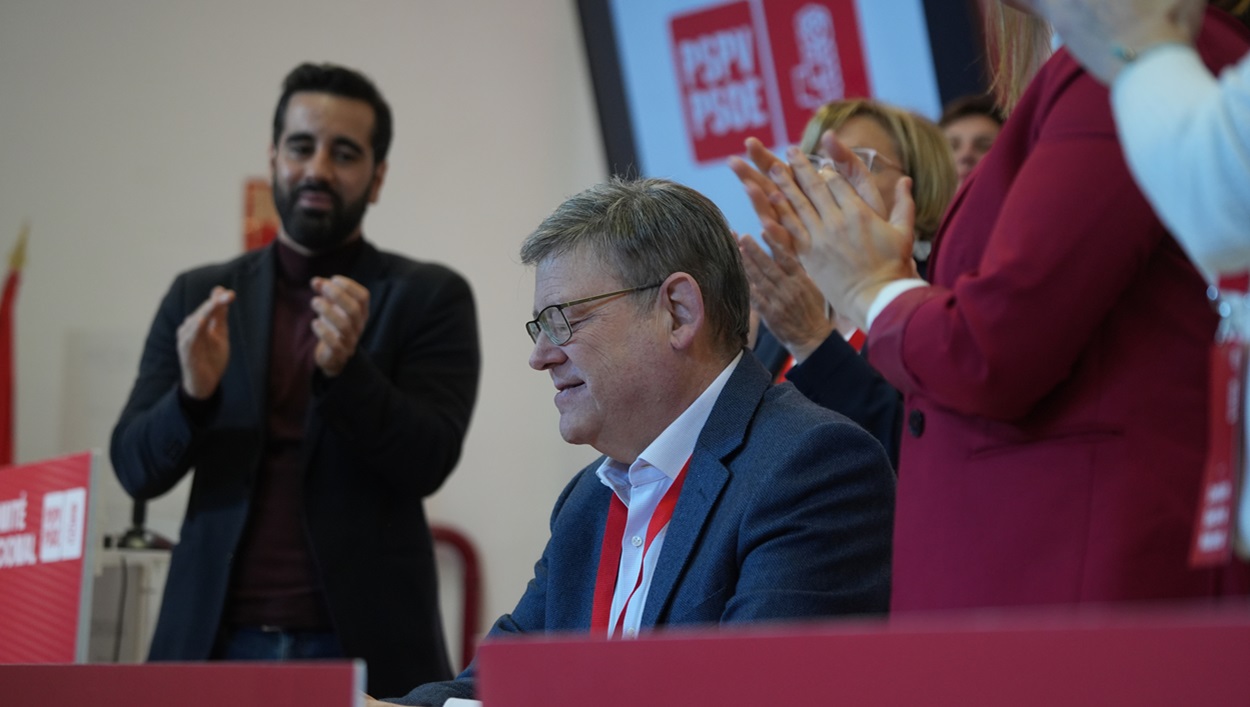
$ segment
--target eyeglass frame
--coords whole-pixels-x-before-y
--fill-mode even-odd
[[[873,167],[878,161],[885,166],[896,169],[906,175],[906,170],[898,163],[884,155],[879,151],[873,148],[861,147],[847,148],[858,157],[865,165],[869,172],[876,174],[880,172],[873,170]],[[818,171],[821,167],[828,166],[836,171],[843,165],[827,157],[815,154],[805,154],[806,157]]]
[[[568,343],[572,338],[573,334],[571,324],[564,313],[564,309],[569,307],[615,296],[637,292],[662,286],[662,281],[653,284],[623,289],[603,294],[573,300],[562,303],[549,305],[540,310],[535,319],[525,322],[526,330],[533,343],[537,343],[539,333],[545,334],[554,345],[561,346]],[[542,320],[547,311],[555,308],[569,333],[567,338],[562,341],[557,341],[552,331],[542,326]]]

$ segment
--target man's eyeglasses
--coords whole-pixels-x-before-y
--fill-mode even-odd
[[[557,304],[550,305],[541,310],[534,320],[526,322],[526,329],[532,341],[536,343],[540,332],[546,334],[552,343],[558,346],[567,343],[572,337],[571,327],[563,310],[568,307],[611,297],[659,287],[663,282],[625,289]]]
[[[887,168],[892,168],[905,173],[904,169],[896,162],[886,157],[873,148],[865,148],[858,147],[850,149],[865,165],[872,174],[879,174]],[[827,157],[814,154],[806,154],[807,158],[817,170],[826,166],[838,171],[839,164]]]

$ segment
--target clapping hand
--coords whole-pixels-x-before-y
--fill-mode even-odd
[[[829,303],[857,327],[865,328],[868,308],[883,286],[892,281],[913,277],[914,271],[911,254],[914,213],[910,178],[904,177],[897,184],[893,211],[884,219],[884,203],[862,162],[830,132],[821,137],[822,148],[838,168],[817,168],[794,147],[788,152],[789,166],[774,155],[755,139],[747,140],[748,153],[756,168],[737,158],[731,159],[731,168],[739,176],[766,233],[784,246],[788,243]]]
[[[235,297],[234,291],[217,286],[200,306],[184,319],[177,331],[176,339],[184,393],[195,399],[205,400],[213,395],[221,381],[229,360],[230,346],[227,321],[228,307]]]
[[[318,341],[314,353],[314,362],[327,377],[337,377],[354,354],[368,319],[369,309],[369,292],[365,287],[351,279],[341,275],[330,278],[314,277],[311,284],[315,295],[310,305],[318,316],[311,324]]]

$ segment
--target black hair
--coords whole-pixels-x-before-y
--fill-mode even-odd
[[[392,137],[392,120],[390,108],[378,89],[366,76],[352,69],[327,63],[319,64],[303,63],[292,70],[283,80],[282,92],[274,113],[272,142],[276,146],[285,127],[285,116],[290,97],[297,92],[319,92],[363,101],[370,105],[374,113],[374,122],[371,138],[371,145],[375,164],[379,164],[386,159]]]
[[[1005,119],[1002,112],[995,102],[994,98],[987,94],[972,94],[958,97],[947,103],[938,122],[939,126],[944,128],[951,123],[968,116],[983,115],[996,122],[1001,126]]]

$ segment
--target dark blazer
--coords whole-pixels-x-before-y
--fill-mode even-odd
[[[733,372],[701,432],[664,543],[642,617],[643,627],[727,624],[886,612],[888,606],[890,542],[894,478],[881,446],[857,425],[808,401],[791,386],[772,386],[769,374],[748,351]],[[560,495],[551,517],[551,538],[515,611],[496,620],[488,639],[532,632],[588,632],[601,544],[612,492],[595,476],[602,459],[582,469]],[[471,697],[475,689],[472,665],[454,681],[418,687],[398,703],[441,705],[448,697]]]
[[[370,315],[356,354],[333,381],[314,374],[305,433],[304,509],[309,543],[316,560],[332,619],[346,655],[366,658],[371,694],[392,694],[422,680],[443,679],[451,674],[438,610],[434,556],[421,500],[439,487],[457,462],[476,394],[479,369],[477,326],[471,292],[465,280],[447,268],[380,252],[367,243],[349,276],[370,290]],[[202,660],[210,657],[223,612],[234,553],[247,518],[265,435],[265,391],[275,275],[274,245],[223,264],[202,267],[178,276],[162,302],[145,345],[137,380],[112,436],[111,456],[119,481],[132,496],[142,500],[163,494],[194,468],[191,495],[171,566],[150,656],[154,660]],[[186,315],[206,299],[215,284],[234,289],[238,295],[229,312],[231,355],[212,418],[200,426],[188,418],[179,401],[180,370],[174,334]]]
[[[800,364],[793,365],[784,377],[807,397],[823,407],[843,414],[872,434],[884,447],[894,468],[898,468],[903,405],[901,394],[858,352],[838,333],[834,332]],[[789,353],[766,327],[761,324],[754,353],[775,377],[790,357]]]
[[[1187,565],[1207,442],[1209,349],[1217,321],[1205,297],[1206,285],[1135,186],[1120,150],[1106,90],[1061,49],[1035,77],[989,152],[959,192],[935,239],[930,287],[907,291],[882,310],[869,332],[869,361],[905,394],[908,424],[901,453],[895,546],[893,611],[1034,604],[1063,604],[1200,597],[1218,594],[1227,576]],[[1243,29],[1225,16],[1209,15],[1198,45],[1208,65],[1217,68],[1238,59],[1248,49]]]

